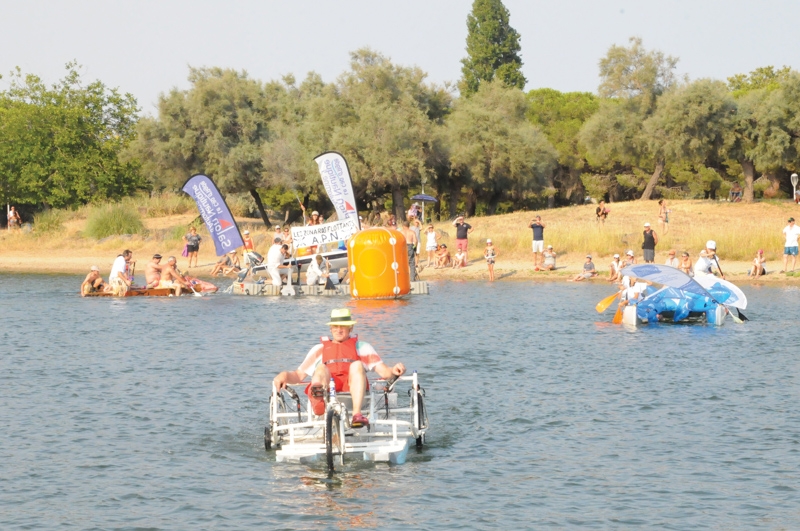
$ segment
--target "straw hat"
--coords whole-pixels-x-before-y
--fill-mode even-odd
[[[355,325],[357,321],[352,318],[350,310],[346,308],[340,309],[334,309],[331,311],[330,322],[326,323],[330,326],[350,326]]]

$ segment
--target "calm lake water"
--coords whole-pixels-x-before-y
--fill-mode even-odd
[[[552,527],[604,529],[800,529],[800,327],[797,320],[798,288],[744,288],[750,302],[745,326],[727,322],[722,328],[667,325],[632,331],[610,325],[611,311],[600,317],[593,306],[611,292],[609,285],[523,282],[431,284],[431,294],[399,302],[359,302],[327,298],[262,298],[221,295],[172,299],[82,299],[76,295],[80,277],[0,275],[0,299],[4,308],[0,340],[0,529],[414,529],[535,529]],[[280,370],[297,366],[325,327],[331,308],[347,303],[360,321],[355,330],[390,362],[399,361],[420,372],[432,425],[426,448],[401,466],[355,463],[330,479],[322,468],[278,463],[262,447],[271,377]]]

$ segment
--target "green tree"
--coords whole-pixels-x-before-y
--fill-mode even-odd
[[[478,200],[485,201],[489,215],[495,213],[499,202],[508,198],[518,205],[532,194],[552,194],[553,190],[548,188],[552,172],[557,162],[557,153],[539,129],[528,121],[525,115],[528,107],[525,95],[517,89],[509,89],[499,80],[491,83],[483,84],[472,98],[463,98],[458,101],[449,120],[451,157],[453,168],[469,176],[467,209],[470,214],[474,213],[475,205]]]
[[[519,55],[520,49],[520,34],[509,25],[509,11],[500,0],[475,0],[467,21],[468,34],[467,39],[467,57],[462,60],[462,79],[458,86],[462,95],[468,97],[477,92],[481,83],[500,79],[505,85],[524,89],[526,80],[521,71],[522,61]]]
[[[269,122],[275,117],[275,109],[260,83],[249,78],[246,72],[217,68],[190,68],[189,80],[193,86],[187,91],[174,90],[159,98],[158,119],[142,120],[137,141],[132,148],[132,156],[142,158],[146,173],[157,187],[177,189],[191,174],[201,172],[213,177],[223,193],[247,192],[252,196],[266,225],[270,223],[258,189],[262,184],[262,147],[269,134]]]
[[[581,126],[599,109],[599,99],[592,94],[580,92],[562,93],[553,89],[543,88],[527,92],[528,107],[527,118],[541,129],[558,153],[558,167],[553,178],[553,186],[563,202],[583,203],[584,189],[580,177],[581,173],[587,166],[584,153],[579,147],[578,136]],[[551,194],[548,206],[552,208],[555,204],[556,196]]]
[[[98,80],[85,85],[79,76],[77,63],[68,63],[66,77],[50,87],[35,75],[25,75],[18,69],[12,74],[9,89],[0,94],[0,189],[5,201],[35,204],[45,207],[67,207],[95,200],[116,199],[130,194],[143,187],[136,161],[123,162],[118,155],[133,139],[138,108],[133,96],[109,89]]]
[[[761,89],[774,90],[780,88],[781,84],[788,80],[793,71],[790,67],[786,66],[776,70],[773,66],[766,66],[757,68],[748,74],[737,74],[727,78],[729,90],[733,93],[734,97],[738,97],[743,95],[750,91]]]
[[[647,138],[643,126],[644,121],[655,112],[657,99],[676,83],[674,72],[678,59],[656,51],[648,51],[643,47],[641,38],[632,37],[628,47],[613,45],[599,64],[601,79],[599,92],[602,97],[618,100],[602,102],[598,112],[587,121],[580,135],[581,143],[586,147],[589,160],[606,167],[623,166],[621,175],[653,170],[644,187],[640,199],[649,200],[665,170],[665,158],[660,149],[660,143]]]

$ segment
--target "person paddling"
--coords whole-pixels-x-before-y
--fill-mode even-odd
[[[401,362],[390,367],[384,363],[371,345],[350,334],[357,321],[352,317],[350,309],[332,309],[328,323],[332,338],[322,337],[320,343],[312,347],[299,367],[293,371],[282,371],[273,379],[273,383],[280,392],[288,384],[302,383],[307,377],[311,377],[311,383],[305,388],[314,414],[319,416],[325,414],[325,404],[324,397],[329,391],[329,382],[333,379],[337,392],[350,392],[353,404],[352,427],[359,428],[369,425],[369,421],[361,412],[364,394],[367,387],[366,371],[373,371],[385,379],[395,376],[402,376],[405,372],[405,367]]]

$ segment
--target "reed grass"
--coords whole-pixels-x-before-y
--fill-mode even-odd
[[[139,213],[131,204],[118,203],[97,207],[90,213],[86,223],[84,234],[91,238],[100,239],[115,235],[136,234],[142,234],[146,231]]]
[[[34,216],[34,231],[41,234],[58,232],[64,229],[64,223],[67,219],[67,212],[63,210],[54,210],[50,209],[42,212]]]

